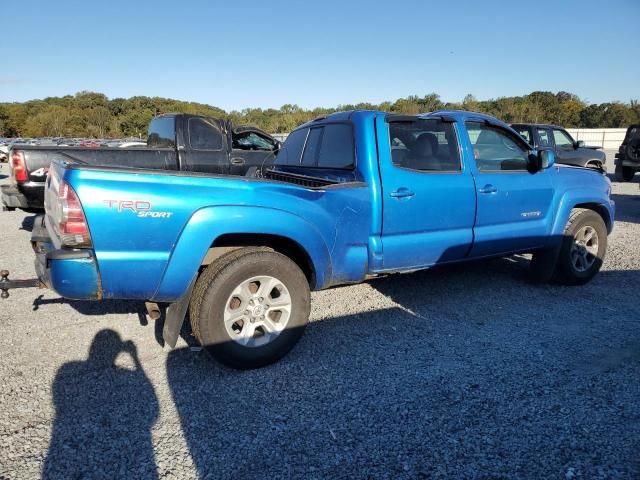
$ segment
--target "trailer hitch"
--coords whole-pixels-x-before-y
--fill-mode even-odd
[[[9,298],[9,290],[17,288],[34,288],[32,287],[45,288],[44,284],[38,279],[11,280],[7,277],[9,277],[9,271],[5,270],[0,270],[0,298],[5,299]]]

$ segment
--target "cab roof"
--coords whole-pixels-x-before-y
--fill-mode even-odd
[[[351,110],[332,113],[320,116],[297,127],[295,130],[326,122],[340,122],[351,121],[358,117],[367,117],[371,116],[375,117],[382,116],[389,119],[396,118],[398,119],[403,118],[407,120],[411,118],[419,118],[424,119],[440,117],[446,117],[452,121],[458,121],[462,122],[470,120],[482,121],[503,127],[510,128],[509,125],[494,117],[485,114],[474,112],[459,110],[441,110],[413,115],[387,112],[374,110]]]

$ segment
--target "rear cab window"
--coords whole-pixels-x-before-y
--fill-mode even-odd
[[[352,125],[347,123],[327,123],[298,129],[289,135],[277,155],[276,165],[297,166],[307,168],[345,170],[353,170],[355,166],[355,151]]]
[[[277,154],[275,162],[276,165],[299,165],[301,160],[302,153],[306,140],[308,132],[308,129],[304,128],[296,130],[289,134]]]
[[[175,117],[156,117],[149,124],[147,145],[150,147],[163,148],[173,148],[176,144],[176,138]]]

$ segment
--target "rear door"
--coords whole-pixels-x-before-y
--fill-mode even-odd
[[[220,120],[201,117],[185,117],[185,137],[186,149],[180,153],[183,170],[221,174],[229,174],[229,152],[224,128]]]
[[[427,119],[387,116],[387,122],[378,123],[378,139],[389,139],[387,144],[379,146],[379,158],[383,189],[383,220],[382,237],[384,270],[416,268],[462,258],[468,253],[472,243],[476,203],[474,181],[470,171],[462,166],[459,144],[455,125],[439,118]]]
[[[478,257],[531,249],[542,246],[546,240],[551,215],[550,211],[554,192],[550,170],[545,170],[531,174],[528,170],[529,147],[522,139],[507,129],[481,121],[466,121],[469,140],[475,162],[475,176],[477,191],[477,212],[474,231],[474,244],[470,256]]]

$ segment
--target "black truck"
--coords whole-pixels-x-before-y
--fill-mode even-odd
[[[599,147],[593,146],[586,146],[583,141],[575,141],[567,131],[562,127],[556,125],[542,124],[512,124],[511,127],[519,133],[528,143],[537,148],[553,148],[555,151],[555,161],[558,163],[583,167],[588,167],[600,170],[605,172],[606,157],[605,153]]]
[[[231,121],[187,114],[167,114],[156,117],[150,122],[146,147],[124,148],[94,148],[16,145],[7,153],[12,170],[12,183],[1,186],[1,194],[4,211],[19,208],[42,208],[45,182],[49,166],[53,158],[63,155],[84,163],[108,166],[123,166],[139,168],[192,171],[228,175],[245,175],[248,170],[270,162],[281,143],[263,131],[249,126],[234,126]]]
[[[615,176],[618,181],[631,181],[636,172],[640,171],[640,124],[635,124],[628,127],[623,143],[620,145],[618,153],[615,156]]]

